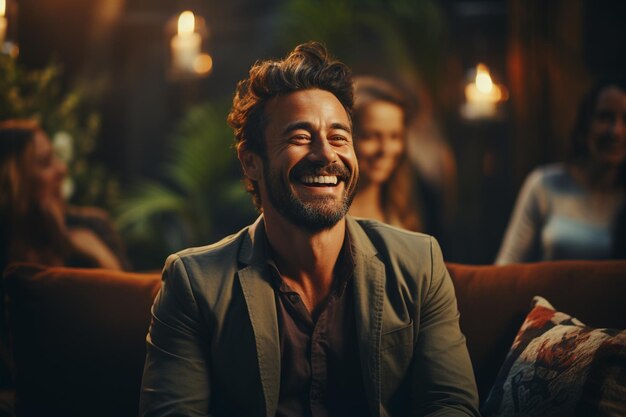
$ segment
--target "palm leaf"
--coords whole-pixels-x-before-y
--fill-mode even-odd
[[[140,236],[145,233],[151,227],[155,217],[158,215],[166,213],[183,213],[185,209],[185,202],[181,195],[159,183],[146,181],[136,188],[124,199],[119,203],[116,209],[117,217],[116,215],[117,224],[122,232],[134,236]]]
[[[167,167],[168,177],[186,192],[191,195],[200,192],[206,192],[213,187],[221,180],[220,176],[231,163],[232,156],[229,147],[232,136],[225,121],[226,116],[220,112],[212,105],[207,104],[190,110],[181,123],[173,139],[172,150],[174,157]]]
[[[213,104],[206,104],[190,109],[182,120],[171,139],[170,148],[171,158],[165,165],[163,182],[142,181],[123,198],[116,211],[121,231],[131,240],[153,243],[155,239],[160,240],[161,252],[193,245],[204,244],[218,237],[218,233],[230,233],[235,230],[225,226],[243,217],[250,218],[254,215],[254,210],[240,183],[236,159],[231,148],[232,135],[225,121],[226,115],[225,107]]]

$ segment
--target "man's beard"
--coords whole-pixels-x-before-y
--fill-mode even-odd
[[[290,180],[295,181],[305,175],[315,176],[324,175],[337,175],[338,183],[344,181],[344,191],[339,202],[332,196],[320,196],[311,201],[304,202],[294,194],[290,185],[279,172],[270,172],[268,161],[264,159],[263,163],[264,177],[267,181],[266,187],[270,202],[279,213],[294,225],[313,232],[331,228],[341,220],[347,213],[356,192],[356,181],[350,182],[353,178],[349,169],[343,165],[333,164],[322,166],[303,160],[292,169]]]

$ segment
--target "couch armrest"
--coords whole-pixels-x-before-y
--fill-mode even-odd
[[[160,287],[160,273],[131,273],[99,269],[84,269],[60,267],[47,267],[30,264],[16,264],[6,270],[4,281],[7,294],[10,332],[12,340],[15,365],[18,412],[23,411],[30,415],[96,415],[136,416],[138,411],[138,393],[145,354],[145,340],[150,320],[150,306]]]

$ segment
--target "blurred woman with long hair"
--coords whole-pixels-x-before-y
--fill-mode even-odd
[[[626,180],[626,86],[620,81],[609,80],[598,83],[585,97],[581,105],[571,138],[566,161],[561,164],[553,164],[537,168],[527,178],[520,193],[496,261],[499,264],[564,259],[605,259],[626,257],[624,242],[626,231],[626,207],[625,202]]]
[[[108,244],[107,239],[92,228],[77,226],[75,221],[71,220],[72,227],[68,226],[68,219],[78,217],[65,203],[62,193],[62,185],[67,173],[66,165],[55,154],[49,138],[36,122],[29,120],[10,120],[0,122],[0,269],[4,269],[9,262],[23,261],[55,266],[62,265],[122,269],[125,262],[117,244]],[[96,209],[87,209],[89,213],[106,221],[102,212]],[[77,210],[80,214],[86,211]]]
[[[407,104],[402,95],[390,84],[380,79],[368,77],[355,77],[355,103],[353,113],[354,145],[358,160],[360,173],[358,189],[350,209],[351,215],[379,220],[386,223],[414,231],[423,231],[423,224],[416,195],[417,187],[413,170],[409,162],[406,149]]]

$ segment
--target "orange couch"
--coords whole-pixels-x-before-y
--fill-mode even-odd
[[[98,416],[136,416],[140,381],[145,352],[145,337],[149,323],[149,307],[160,286],[160,275],[66,268],[51,268],[22,264],[7,270],[5,281],[16,368],[17,404],[19,415]],[[528,311],[533,295],[543,295],[558,309],[570,313],[591,326],[626,329],[626,261],[569,261],[505,266],[477,266],[447,264],[456,288],[462,327],[475,370],[481,401],[485,399],[518,329]]]

